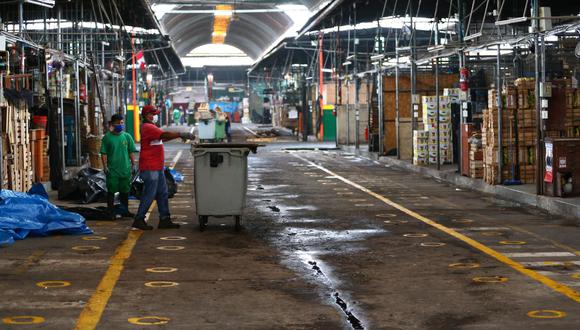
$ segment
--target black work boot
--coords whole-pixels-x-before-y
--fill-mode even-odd
[[[121,216],[131,218],[135,217],[135,214],[131,213],[129,209],[129,194],[127,193],[120,193],[120,201],[121,205],[125,208],[124,212]]]
[[[109,219],[111,220],[115,220],[118,218],[120,218],[121,217],[116,214],[115,206],[114,201],[115,203],[115,193],[112,193],[108,192],[107,195],[107,208],[109,215]]]
[[[180,228],[180,225],[172,222],[170,217],[163,217],[165,218],[161,218],[158,225],[158,229],[176,229]]]
[[[145,222],[144,218],[136,217],[135,217],[132,227],[137,229],[144,230],[151,230],[154,228]]]

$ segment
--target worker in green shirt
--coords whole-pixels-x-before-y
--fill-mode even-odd
[[[134,216],[129,210],[128,205],[128,201],[131,183],[132,169],[135,163],[134,154],[138,151],[135,147],[134,141],[130,134],[124,132],[124,116],[116,114],[111,117],[109,124],[109,132],[103,137],[100,151],[105,173],[107,178],[107,206],[112,219],[117,219],[123,217],[132,217]],[[117,192],[120,194],[120,202],[123,208],[121,214],[117,214],[114,204],[115,196]]]
[[[181,116],[181,112],[178,108],[174,108],[173,113],[173,121],[176,126],[178,126],[180,123]]]

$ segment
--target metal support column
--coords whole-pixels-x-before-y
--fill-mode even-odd
[[[74,101],[75,109],[75,147],[76,165],[79,166],[81,165],[81,131],[80,126],[81,128],[80,122],[81,118],[80,113],[80,86],[79,61],[75,60],[74,66],[75,76],[75,97]]]
[[[411,33],[410,47],[411,53],[411,70],[410,74],[411,86],[411,105],[412,123],[412,127],[413,135],[418,128],[418,109],[419,105],[415,99],[417,92],[416,88],[417,84],[417,71],[415,41],[415,26],[413,20],[413,16],[411,13],[410,17]],[[411,149],[412,153],[412,157],[414,157],[414,149],[412,145]],[[412,3],[411,1],[410,9],[412,14]]]
[[[360,145],[359,137],[360,123],[360,109],[359,98],[360,82],[358,76],[358,67],[357,48],[358,44],[357,39],[357,21],[356,2],[353,3],[354,21],[354,28],[353,32],[354,36],[354,58],[352,62],[354,67],[353,74],[355,81],[355,149],[359,151]]]
[[[435,62],[435,84],[436,94],[435,92],[436,100],[436,126],[437,148],[437,170],[441,170],[441,158],[440,129],[440,104],[439,73],[439,57],[436,57]]]
[[[501,80],[501,46],[499,45],[497,46],[496,81],[496,94],[497,92],[496,100],[498,112],[498,149],[497,153],[498,168],[498,172],[497,176],[498,180],[497,184],[502,184],[503,180],[503,174],[502,176],[503,168],[503,136],[502,132],[503,128],[503,118]]]
[[[397,151],[397,159],[401,159],[401,145],[400,136],[401,114],[399,108],[399,51],[396,49],[399,48],[399,35],[398,30],[395,30],[395,60],[397,61],[395,67],[395,127],[395,136],[396,142],[395,140]]]
[[[378,155],[380,156],[384,155],[384,133],[385,135],[384,128],[384,100],[383,75],[382,64],[380,61],[377,70],[377,85],[378,101],[379,133],[379,143]]]
[[[536,195],[542,195],[543,193],[543,135],[541,107],[540,90],[540,60],[539,37],[536,26],[534,38],[535,52],[535,92],[536,114],[536,155],[535,160],[536,166],[535,170],[536,182]]]

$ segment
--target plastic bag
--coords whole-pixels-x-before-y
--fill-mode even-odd
[[[68,180],[62,182],[59,188],[59,194],[58,196],[59,200],[74,200],[86,204],[103,201],[105,200],[107,191],[106,184],[106,174],[101,170],[90,168],[85,168],[78,172],[77,176],[75,178]]]
[[[174,181],[178,183],[183,182],[184,178],[183,174],[174,169],[169,169],[170,172],[173,177]]]
[[[65,234],[92,234],[92,230],[87,227],[84,219],[81,215],[63,210],[50,203],[48,200],[41,196],[24,193],[15,192],[8,190],[2,190],[0,193],[0,208],[2,211],[0,214],[0,245],[7,244],[12,244],[14,240],[24,239],[28,236],[45,236],[56,233]]]
[[[177,185],[176,181],[171,173],[171,172],[169,168],[165,168],[164,173],[168,190],[168,194],[169,198],[173,198],[174,196],[177,192]]]

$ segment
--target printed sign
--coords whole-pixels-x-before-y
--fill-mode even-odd
[[[545,174],[544,181],[548,183],[552,183],[553,181],[553,144],[550,142],[546,142],[545,145],[545,161],[546,165],[545,170]]]

